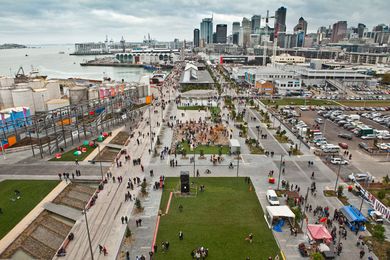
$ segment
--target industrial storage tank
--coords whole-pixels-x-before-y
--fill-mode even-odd
[[[48,111],[56,109],[67,106],[70,104],[69,99],[52,99],[46,102],[46,103]]]
[[[13,103],[15,107],[26,107],[30,108],[31,114],[35,114],[35,110],[33,101],[32,90],[28,88],[24,89],[16,89],[12,90],[12,95]]]
[[[33,89],[40,89],[44,87],[45,83],[45,81],[41,79],[34,79],[28,82],[29,86]]]
[[[27,83],[17,83],[19,84],[15,84],[15,88],[18,89],[23,89],[30,88],[29,84]]]
[[[69,89],[69,94],[70,104],[77,104],[81,102],[81,101],[85,101],[88,100],[88,92],[87,87],[81,86],[76,86],[74,87]]]
[[[1,109],[12,107],[15,105],[13,105],[12,92],[12,88],[8,87],[0,87],[0,105]]]
[[[46,111],[46,102],[49,100],[48,95],[48,90],[45,88],[41,88],[43,89],[34,89],[32,95],[33,93],[33,98],[35,107],[35,111],[38,112]]]
[[[45,87],[47,88],[48,92],[48,98],[51,99],[59,99],[61,96],[60,90],[60,86],[59,81],[55,80],[49,80],[46,85]]]
[[[11,87],[14,83],[14,79],[13,77],[1,76],[0,77],[0,87]]]
[[[88,100],[90,100],[99,98],[99,95],[97,87],[93,86],[95,87],[92,87],[88,88]]]

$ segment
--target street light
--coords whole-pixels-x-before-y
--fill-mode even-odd
[[[240,155],[240,151],[237,151],[237,178],[239,175],[239,165]]]
[[[342,157],[341,156],[341,160],[339,164],[339,165],[336,181],[334,191],[337,192],[337,186],[340,174],[341,168],[341,162],[343,160],[345,159]]]
[[[83,216],[84,214],[86,226],[88,238],[89,246],[91,257],[92,260],[94,260],[94,257],[92,247],[90,234],[88,222],[87,217],[87,210],[86,209],[82,210],[82,212]]]
[[[280,184],[281,174],[282,168],[282,164],[283,156],[281,153],[281,156],[279,170],[278,183],[277,190],[279,190]]]
[[[259,143],[259,137],[260,129],[260,125],[258,125],[257,127],[256,125],[257,133],[257,140]]]
[[[102,178],[102,180],[104,179],[103,172],[102,163],[100,155],[101,155],[100,145],[99,144],[97,145],[98,149],[98,154],[97,158],[99,158],[100,169]]]
[[[194,164],[193,172],[194,178],[196,176],[195,173],[196,169],[195,158],[196,155],[195,154],[196,145],[194,143],[193,148],[193,166]]]

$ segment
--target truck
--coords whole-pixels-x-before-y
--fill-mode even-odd
[[[361,136],[374,135],[374,129],[369,127],[360,127],[359,130],[358,135]]]
[[[360,119],[360,115],[356,114],[351,114],[350,116],[349,114],[349,119],[353,121],[359,121]]]

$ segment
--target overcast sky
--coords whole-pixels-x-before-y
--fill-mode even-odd
[[[371,30],[374,25],[382,23],[389,24],[389,0],[287,0],[281,1],[259,0],[141,0],[23,0],[0,0],[0,43],[16,43],[29,44],[52,43],[69,43],[93,41],[103,41],[106,34],[118,42],[123,34],[126,41],[142,41],[144,36],[150,33],[153,38],[163,41],[171,41],[175,38],[192,40],[193,29],[198,28],[202,18],[214,15],[214,30],[217,23],[228,23],[228,33],[231,33],[231,25],[233,21],[241,21],[244,16],[249,18],[254,14],[265,16],[268,8],[272,16],[279,6],[285,6],[287,10],[287,31],[291,31],[301,15],[308,21],[308,32],[315,32],[319,26],[327,26],[339,20],[348,20],[348,26],[355,26],[360,22],[366,24]]]

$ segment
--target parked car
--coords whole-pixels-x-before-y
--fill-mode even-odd
[[[352,135],[351,134],[341,133],[342,134],[338,134],[338,137],[349,140],[352,140]]]
[[[353,173],[348,176],[348,178],[349,180],[354,181],[360,182],[365,181],[371,181],[373,178],[370,174],[366,173]]]
[[[375,137],[376,136],[372,134],[368,134],[368,135],[361,136],[362,139],[365,140],[374,139]]]
[[[358,145],[359,147],[365,150],[369,150],[367,149],[369,148],[367,144],[363,142],[360,142]]]
[[[279,206],[279,200],[275,191],[273,190],[267,190],[266,195],[266,197],[268,201],[271,206]]]
[[[332,158],[331,161],[332,165],[333,164],[339,165],[337,164],[346,165],[350,163],[346,160],[341,158]]]
[[[344,149],[348,149],[348,144],[346,143],[340,142],[342,143],[338,143],[339,146]]]

